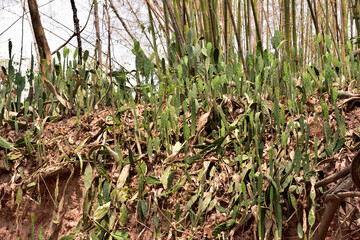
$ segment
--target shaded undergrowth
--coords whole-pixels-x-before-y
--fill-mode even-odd
[[[281,55],[282,39],[278,34],[272,41],[275,53],[266,50],[261,54],[246,56],[248,76],[244,74],[242,64],[234,59],[225,64],[210,43],[203,47],[200,41],[187,47],[188,54],[178,61],[169,49],[169,56],[173,61],[170,67],[165,67],[165,59],[160,72],[155,70],[151,60],[145,56],[135,41],[136,71],[130,73],[122,69],[107,74],[87,63],[88,52],[84,54],[83,65],[77,66],[76,52],[72,59],[67,48],[54,59],[54,71],[45,73],[57,90],[72,105],[67,108],[61,105],[51,93],[43,87],[41,76],[31,68],[25,75],[15,70],[10,47],[8,67],[3,69],[0,101],[1,123],[0,152],[3,166],[1,171],[13,177],[10,189],[3,187],[3,195],[15,197],[17,218],[25,200],[42,205],[41,191],[45,191],[43,183],[52,178],[57,179],[53,191],[46,191],[53,201],[52,230],[39,236],[55,236],[61,227],[60,219],[66,209],[68,184],[75,174],[84,176],[79,188],[85,191],[83,199],[77,203],[82,212],[76,228],[63,239],[87,238],[98,239],[125,239],[138,237],[200,239],[208,238],[223,239],[240,237],[266,239],[290,237],[311,239],[321,218],[327,186],[316,186],[319,180],[350,163],[345,159],[358,147],[360,129],[354,124],[359,96],[353,93],[358,89],[360,64],[354,58],[350,47],[344,64],[328,51],[323,57],[323,65],[301,66],[295,67],[294,62]],[[349,238],[358,238],[358,209],[347,207],[337,218],[345,224],[333,228]],[[29,88],[25,100],[22,94],[27,84]]]

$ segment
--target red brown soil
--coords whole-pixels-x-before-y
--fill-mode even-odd
[[[74,164],[74,174],[66,162],[65,154],[72,159],[76,159],[69,145],[76,149],[85,139],[89,139],[79,153],[85,156],[93,146],[100,144],[99,137],[104,131],[104,127],[113,125],[107,117],[113,112],[109,109],[95,111],[89,116],[80,116],[80,124],[78,124],[77,117],[67,117],[53,123],[49,122],[45,123],[41,139],[45,144],[46,153],[43,158],[33,159],[26,157],[20,158],[9,162],[9,170],[5,166],[2,160],[0,164],[0,239],[30,239],[32,226],[34,226],[34,235],[36,240],[42,228],[44,239],[57,239],[75,230],[77,224],[82,217],[83,211],[82,207],[85,193],[83,175],[78,164]],[[199,186],[194,183],[186,182],[183,187],[183,191],[176,192],[164,200],[158,200],[158,215],[163,234],[172,228],[166,217],[167,211],[175,212],[178,201],[182,212],[189,198],[189,194],[195,191]],[[127,225],[123,229],[127,231],[131,239],[153,239],[154,222],[152,217],[155,212],[152,208],[144,222],[138,220],[136,202],[126,203],[129,217]],[[197,231],[190,229],[184,229],[180,238],[172,235],[171,239],[187,239],[190,235],[195,239],[212,239],[212,233],[215,223],[225,222],[229,217],[214,209],[207,213]],[[216,190],[214,197],[219,205],[227,206],[232,196],[228,192],[233,176],[240,170],[235,166],[224,165],[222,171],[217,172],[213,183]],[[348,166],[353,155],[349,150],[344,149],[335,155],[336,159],[327,164],[323,164],[321,168],[327,176]],[[230,239],[255,239],[254,234],[257,230],[255,218],[249,218],[245,225],[236,225],[229,234]],[[352,137],[360,131],[357,127],[360,123],[360,108],[355,108],[345,116],[347,129],[347,146],[353,146],[355,141]],[[295,215],[284,215],[284,239],[297,239],[297,219]],[[6,123],[0,130],[0,134],[8,141],[13,143],[27,134],[24,129],[17,134],[12,126]],[[135,143],[131,143],[133,124],[130,114],[125,112],[122,120],[126,128],[120,129],[125,133],[124,137],[130,149],[136,149]],[[336,217],[330,229],[328,239],[338,239],[339,232],[344,235],[356,230],[359,226],[352,225],[341,230],[337,222],[343,218]],[[311,135],[323,138],[321,122],[312,115],[309,121]],[[159,173],[162,167],[159,158],[147,161],[147,168]],[[16,201],[16,193],[20,187],[23,191],[23,197],[18,209]],[[129,184],[129,189],[136,189],[138,185],[138,179],[134,177]],[[215,153],[210,153],[205,158],[213,164],[217,161]],[[116,163],[112,159],[109,163],[109,173],[115,173]],[[195,171],[202,167],[203,162],[195,162],[189,171]],[[224,154],[224,158],[235,159],[235,152],[230,150]],[[149,193],[145,199],[149,207],[155,201]],[[146,191],[156,191],[158,195],[164,189],[155,187]],[[321,218],[323,208],[317,208],[317,219]],[[132,167],[130,171],[130,176],[136,176],[136,168]],[[111,148],[115,150],[112,139],[110,135],[108,141]],[[181,152],[174,161],[185,158]],[[174,182],[178,180],[182,173],[178,172],[175,177]],[[0,150],[0,159],[4,159],[4,152]],[[27,184],[35,182],[35,186],[28,188]],[[63,208],[59,207],[59,202],[64,199]],[[348,239],[355,239],[359,236],[354,234]],[[55,216],[59,217],[56,225],[53,220]],[[59,171],[54,173],[51,169],[57,167]],[[298,199],[299,206],[306,203]],[[142,106],[137,106],[141,116]],[[56,186],[59,196],[55,199]],[[67,188],[63,197],[64,189],[68,180]],[[24,172],[24,178],[20,177],[20,172]],[[30,128],[31,122],[28,122],[26,127]],[[289,146],[295,146],[295,142],[291,142]],[[30,220],[34,215],[34,225]],[[330,126],[334,126],[334,118]],[[352,200],[352,204],[359,204]],[[60,145],[64,151],[59,150]],[[33,156],[37,154],[34,149]],[[298,215],[301,219],[302,212]],[[242,209],[241,211],[253,211]]]
[[[53,224],[53,214],[56,209],[54,203],[55,195],[54,195],[56,184],[56,177],[47,178],[40,180],[39,189],[27,192],[20,205],[18,213],[17,212],[17,205],[15,201],[16,195],[11,191],[12,185],[2,188],[1,196],[0,223],[0,239],[19,239],[20,236],[23,239],[31,239],[32,228],[34,227],[34,239],[38,239],[40,233],[40,229],[43,228],[42,236],[46,239],[58,239],[62,236],[74,230],[78,222],[82,216],[82,203],[84,195],[83,177],[77,173],[70,181],[64,197],[64,207],[60,214],[59,224]],[[58,182],[59,193],[58,202],[60,201],[65,184],[69,175],[64,174],[59,176],[59,184]],[[40,206],[29,198],[41,199]],[[31,221],[32,216],[34,217],[34,225]]]

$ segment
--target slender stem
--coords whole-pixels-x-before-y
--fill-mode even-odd
[[[233,26],[234,32],[236,36],[239,50],[241,60],[243,67],[244,73],[247,80],[249,81],[249,77],[248,74],[245,60],[243,55],[243,51],[242,48],[239,34],[237,30],[234,17],[232,13],[232,9],[231,9],[229,4],[229,0],[226,0],[228,4],[227,5]]]

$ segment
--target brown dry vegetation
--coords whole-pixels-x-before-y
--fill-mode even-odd
[[[1,166],[1,179],[0,239],[13,239],[19,237],[30,240],[32,225],[36,237],[43,228],[42,235],[46,238],[57,239],[75,230],[83,214],[83,202],[85,193],[83,172],[80,168],[79,160],[69,161],[60,161],[65,153],[73,159],[71,147],[75,149],[86,139],[86,143],[79,153],[85,157],[92,147],[105,143],[114,150],[114,132],[105,128],[115,125],[108,117],[113,115],[114,111],[110,109],[94,111],[91,115],[79,116],[80,128],[77,127],[77,117],[67,117],[44,123],[44,130],[39,139],[45,143],[45,152],[41,164],[26,156],[22,156],[9,162],[9,169]],[[237,164],[233,165],[236,153],[230,144],[221,160],[212,152],[202,159],[194,162],[188,170],[193,182],[186,182],[178,191],[164,198],[153,197],[166,191],[162,185],[146,185],[144,197],[149,207],[148,215],[143,222],[139,220],[136,201],[127,201],[128,222],[125,227],[117,226],[128,232],[131,239],[152,239],[154,235],[154,210],[158,213],[162,239],[172,233],[174,238],[186,239],[190,238],[201,239],[211,238],[214,227],[232,218],[213,207],[207,210],[200,220],[201,224],[192,229],[188,216],[179,222],[169,221],[166,215],[175,213],[178,203],[182,213],[191,196],[201,184],[196,173],[206,164],[216,169],[214,173],[207,171],[204,184],[205,192],[210,193],[218,205],[228,209],[234,195],[228,190],[246,168],[240,169]],[[357,213],[358,201],[353,198],[348,198],[345,204],[340,207],[327,236],[348,236],[347,239],[358,239]],[[238,223],[230,228],[226,236],[235,239],[253,239],[257,234],[257,205],[241,211],[246,217],[244,222]],[[185,155],[181,152],[165,164],[160,158],[166,158],[166,153],[162,150],[161,154],[151,159],[146,155],[137,160],[146,165],[146,174],[159,177],[163,174],[164,166],[183,162]],[[353,155],[351,151],[344,149],[332,158],[319,163],[318,170],[322,171],[325,177],[349,166]],[[136,151],[136,145],[132,129],[134,120],[129,109],[121,115],[121,127],[117,128],[117,137],[126,137],[123,148]],[[354,143],[354,138],[359,132],[360,108],[356,106],[346,113],[347,136],[351,138],[345,143],[351,147]],[[293,213],[284,209],[284,239],[297,239],[297,219]],[[0,131],[7,141],[14,142],[22,138],[32,122],[28,121],[25,128],[16,134],[14,128],[5,121]],[[119,177],[119,163],[109,155],[104,158],[105,168],[109,172],[111,188],[116,188],[116,183]],[[126,188],[130,195],[137,194],[138,180],[136,165],[132,165],[127,179]],[[299,207],[299,219],[308,210],[309,204],[306,195],[300,194],[297,199]],[[322,139],[321,127],[315,118],[309,117],[311,135]],[[265,167],[268,160],[267,148],[272,137],[270,132],[266,134],[263,172],[269,171]],[[233,114],[229,118],[236,119],[241,109],[231,101],[226,104]],[[316,212],[317,219],[321,219],[324,212],[325,201],[320,198]],[[199,112],[199,126],[205,127],[210,123],[204,112]],[[16,202],[16,194],[19,187],[23,190],[23,199],[19,205]],[[149,106],[137,105],[136,110],[140,120],[144,108]],[[184,173],[179,169],[175,173],[174,182],[178,180]],[[93,182],[95,186],[100,174],[95,171]],[[263,192],[270,182],[264,178]],[[146,151],[145,143],[140,141],[142,150]],[[128,155],[127,149],[123,153],[124,160]],[[290,149],[294,142],[293,138],[289,144]],[[31,187],[27,187],[30,182],[36,183]],[[0,151],[1,157],[4,160],[4,152]],[[314,109],[319,107],[315,102]],[[59,194],[55,197],[56,188]],[[34,224],[30,221],[34,216]],[[55,216],[58,223],[53,222]],[[14,156],[19,152],[13,151]],[[196,144],[196,139],[191,140]],[[22,170],[23,176],[19,176]],[[331,184],[328,189],[335,185]]]

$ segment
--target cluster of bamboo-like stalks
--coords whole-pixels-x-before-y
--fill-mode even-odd
[[[240,0],[236,1],[228,0],[219,1],[213,0],[187,1],[153,0],[155,1],[146,0],[146,5],[148,9],[151,37],[146,36],[156,56],[156,62],[159,67],[161,58],[159,49],[159,42],[166,51],[171,42],[171,37],[174,33],[178,59],[186,54],[187,46],[203,39],[204,46],[211,41],[213,49],[218,49],[225,62],[233,60],[235,55],[244,64],[246,53],[256,54],[257,51],[270,48],[270,43],[275,31],[280,31],[286,43],[281,50],[286,52],[288,57],[293,60],[295,64],[302,63],[316,63],[321,65],[321,56],[328,50],[334,50],[340,59],[344,60],[346,55],[346,41],[350,39],[354,49],[360,30],[360,22],[359,18],[360,8],[359,2],[355,0],[303,0],[299,1],[291,0]],[[118,8],[113,0],[109,0],[112,8],[120,20],[125,29],[131,38],[135,38],[133,34],[127,27],[126,21],[118,13]],[[139,24],[141,25],[139,18],[136,18]],[[194,37],[189,36],[193,33]],[[142,32],[147,35],[146,31]]]

